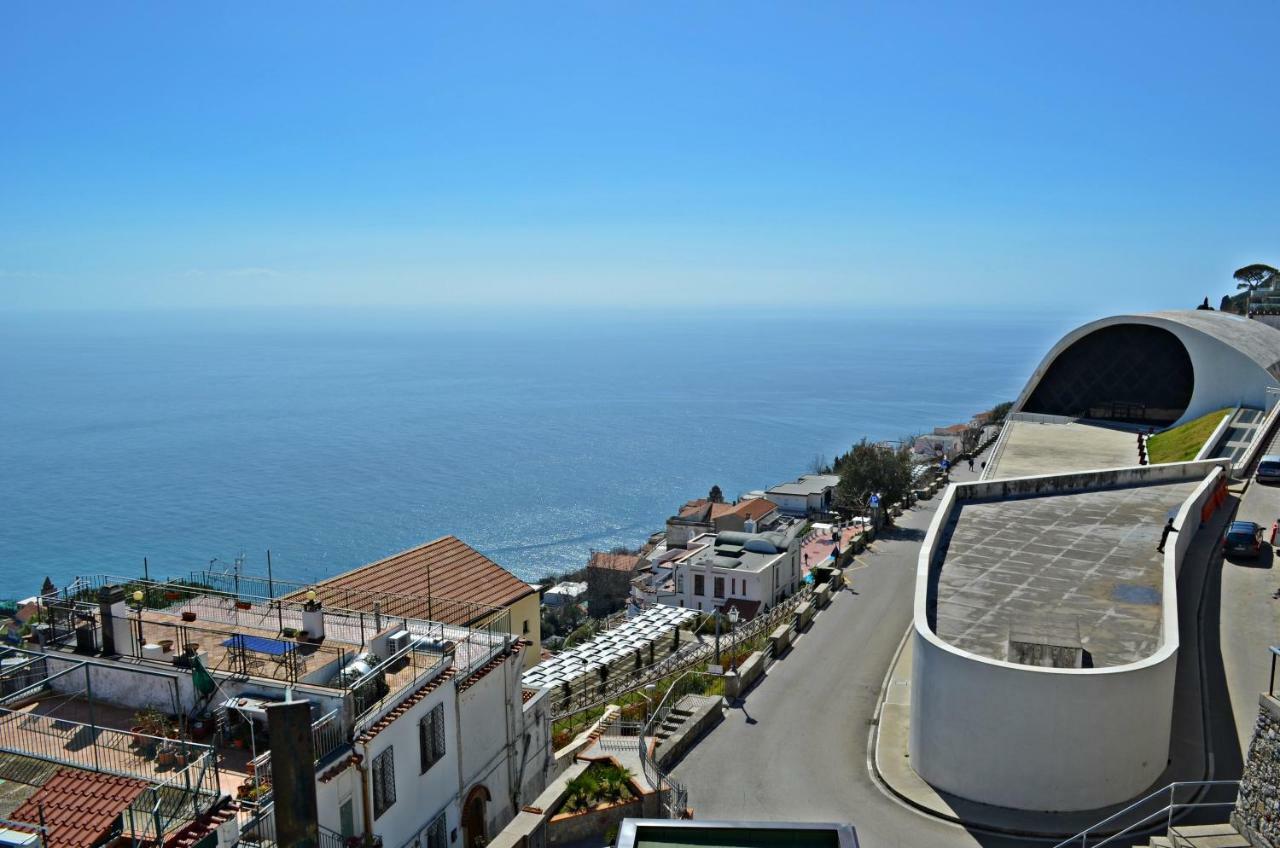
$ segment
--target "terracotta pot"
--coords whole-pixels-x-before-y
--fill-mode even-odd
[[[192,622],[196,620],[197,616],[195,612],[191,611],[185,611],[181,613],[181,617],[184,622]]]

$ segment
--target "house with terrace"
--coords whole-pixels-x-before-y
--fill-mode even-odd
[[[30,645],[6,655],[0,668],[0,754],[9,756],[151,781],[130,809],[158,810],[160,815],[125,819],[134,843],[182,845],[199,826],[220,828],[219,843],[271,847],[304,840],[334,848],[351,844],[406,846],[481,845],[544,787],[553,767],[546,697],[522,690],[520,676],[529,642],[511,633],[507,610],[384,593],[371,610],[342,608],[313,589],[303,590],[265,578],[202,572],[180,581],[152,581],[103,576],[86,577],[44,597]],[[408,615],[420,604],[465,624]]]
[[[728,531],[700,536],[690,542],[692,554],[674,562],[676,599],[680,606],[701,611],[726,610],[734,605],[742,618],[749,619],[795,593],[803,579],[799,561],[801,547],[798,536],[800,525],[794,524],[786,531],[777,530],[764,533],[747,533]]]

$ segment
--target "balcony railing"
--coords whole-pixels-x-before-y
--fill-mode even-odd
[[[0,707],[0,750],[86,769],[141,779],[153,783],[166,783],[182,770],[213,761],[212,748],[185,740],[171,739],[95,726],[28,711],[17,711]]]

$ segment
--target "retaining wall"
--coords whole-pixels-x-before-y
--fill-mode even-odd
[[[1237,804],[1231,816],[1231,824],[1250,840],[1251,845],[1272,848],[1280,845],[1280,772],[1280,701],[1264,693],[1260,698],[1259,714],[1241,781]]]

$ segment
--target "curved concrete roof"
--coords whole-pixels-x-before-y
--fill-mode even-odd
[[[1100,329],[1128,324],[1155,326],[1172,332],[1183,344],[1191,358],[1195,377],[1195,390],[1186,412],[1178,424],[1220,408],[1239,405],[1267,408],[1266,388],[1280,385],[1280,331],[1263,322],[1228,313],[1205,310],[1182,310],[1118,315],[1089,322],[1066,334],[1048,353],[1033,373],[1014,406],[1014,411],[1021,411],[1029,398],[1056,358],[1079,340]]]

